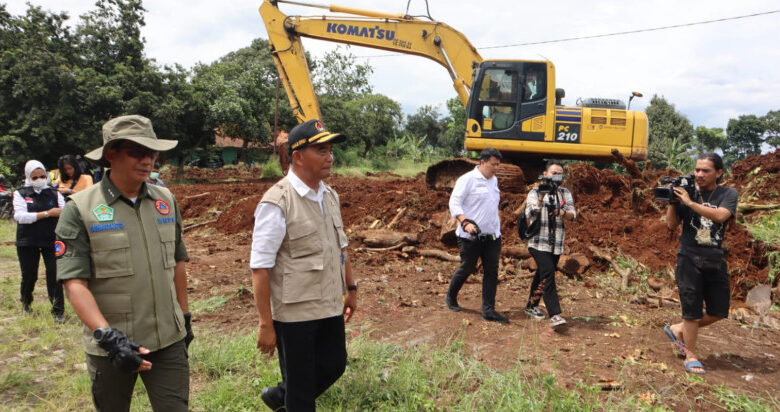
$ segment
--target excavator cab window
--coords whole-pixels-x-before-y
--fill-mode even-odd
[[[530,102],[540,100],[546,98],[546,68],[544,64],[531,63],[524,65],[523,96],[523,102]]]
[[[518,99],[519,74],[516,70],[496,69],[487,69],[482,80],[479,93],[479,103],[481,107],[482,121],[482,128],[486,130],[500,130],[509,128],[514,124],[516,112],[516,103]]]

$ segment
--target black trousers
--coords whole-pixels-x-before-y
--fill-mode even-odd
[[[497,289],[497,277],[499,257],[501,248],[501,239],[489,240],[473,240],[457,237],[460,254],[461,262],[452,277],[447,294],[452,298],[456,298],[460,290],[467,279],[475,270],[478,259],[482,259],[483,272],[482,293],[482,314],[495,310],[495,297]]]
[[[537,269],[531,285],[529,299],[527,306],[532,307],[538,306],[540,300],[543,298],[549,316],[551,317],[562,312],[560,307],[556,284],[555,283],[555,269],[561,255],[554,255],[553,253],[541,251],[533,248],[528,248],[537,265]]]
[[[315,399],[320,395],[341,377],[345,370],[347,357],[344,320],[342,316],[299,322],[284,322],[274,321],[274,327],[277,337],[278,357],[283,381],[278,385],[284,396],[286,410],[290,412],[307,411],[315,411]]]
[[[64,301],[62,285],[57,280],[57,270],[53,244],[51,247],[17,246],[17,253],[20,264],[22,279],[20,289],[20,300],[25,305],[31,304],[33,300],[33,291],[38,278],[39,261],[42,255],[46,271],[46,279],[48,296],[52,306],[51,312],[56,315],[60,315],[64,313]]]
[[[111,365],[108,357],[91,355],[87,354],[87,365],[92,385],[91,387],[94,405],[97,411],[129,411],[133,392],[137,378],[140,376],[147,392],[153,411],[176,412],[184,412],[188,411],[189,389],[189,369],[188,356],[185,343],[181,340],[169,346],[142,356],[146,360],[152,363],[152,370],[136,373],[129,373],[121,371]]]

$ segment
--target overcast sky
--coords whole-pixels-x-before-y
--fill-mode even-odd
[[[566,90],[565,104],[574,105],[577,97],[608,97],[626,100],[632,90],[642,92],[646,97],[634,100],[631,108],[644,109],[653,94],[663,95],[696,125],[726,128],[728,120],[743,114],[765,115],[769,110],[780,110],[780,52],[779,39],[780,13],[674,29],[610,37],[517,47],[482,49],[482,47],[571,38],[690,23],[779,10],[780,2],[767,0],[727,1],[723,0],[649,1],[637,2],[601,0],[580,1],[562,0],[545,2],[473,0],[428,0],[431,16],[464,33],[485,59],[549,59],[556,65],[558,86]],[[180,63],[188,68],[198,62],[209,63],[229,52],[249,45],[255,37],[268,38],[258,11],[261,1],[235,0],[146,0],[144,4],[146,25],[143,30],[147,56],[162,64]],[[433,62],[416,56],[398,55],[363,59],[374,67],[372,82],[375,92],[384,94],[401,103],[405,112],[410,113],[425,104],[437,105],[446,114],[444,101],[456,95],[445,69]],[[72,21],[94,6],[93,0],[31,0],[48,10],[69,12]],[[407,0],[338,0],[335,4],[398,13],[405,12]],[[304,39],[304,47],[316,57],[335,47],[334,43]],[[287,14],[318,15],[325,11],[283,4],[279,7]],[[388,52],[352,46],[351,52],[357,56],[386,56]],[[23,14],[27,7],[23,0],[7,1],[9,13]],[[425,14],[424,0],[411,0],[410,14]],[[325,0],[316,0],[312,2],[330,4]]]

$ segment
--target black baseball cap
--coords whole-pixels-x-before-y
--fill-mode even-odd
[[[330,132],[326,130],[322,122],[316,118],[295,126],[290,132],[288,138],[288,149],[291,154],[293,150],[298,150],[310,146],[329,142],[334,143],[340,143],[347,139],[343,134]]]

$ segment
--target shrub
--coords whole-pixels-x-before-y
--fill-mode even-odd
[[[282,176],[282,172],[278,157],[276,156],[271,156],[262,166],[261,178],[277,178]]]

